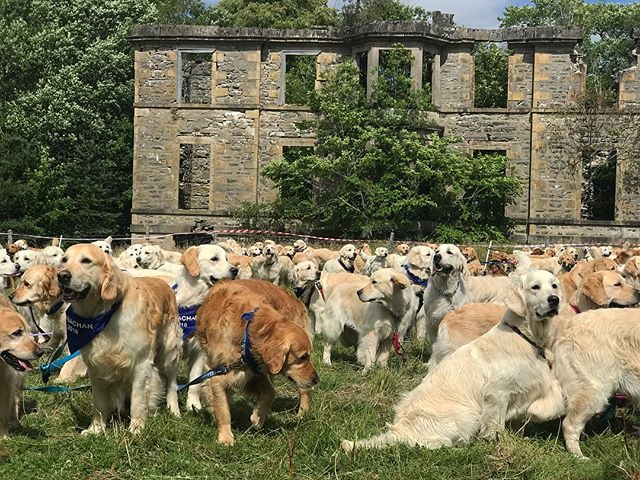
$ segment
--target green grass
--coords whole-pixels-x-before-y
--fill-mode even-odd
[[[21,426],[7,441],[0,441],[0,478],[109,479],[167,478],[230,479],[466,479],[640,479],[640,440],[629,435],[606,433],[592,436],[582,442],[583,452],[593,459],[588,462],[578,461],[564,451],[557,422],[506,433],[494,442],[478,441],[469,446],[430,451],[416,448],[400,447],[372,451],[358,450],[351,456],[339,451],[339,439],[363,437],[380,432],[393,416],[393,407],[401,394],[419,384],[425,372],[423,361],[429,350],[422,345],[408,345],[409,362],[403,366],[395,356],[387,369],[379,369],[364,375],[355,362],[355,355],[352,349],[337,349],[332,368],[321,363],[321,341],[315,344],[314,362],[322,380],[316,388],[311,411],[301,419],[296,418],[296,391],[285,381],[277,380],[278,396],[264,430],[256,433],[249,428],[250,405],[237,394],[232,405],[233,428],[236,439],[234,448],[217,444],[217,431],[207,413],[190,413],[177,420],[166,412],[150,418],[144,431],[138,436],[129,435],[123,422],[114,422],[105,435],[82,437],[78,432],[90,423],[91,401],[89,392],[54,394],[26,392]],[[39,384],[37,375],[31,375],[30,384]],[[630,419],[639,421],[626,411]],[[184,408],[184,393],[180,399]]]

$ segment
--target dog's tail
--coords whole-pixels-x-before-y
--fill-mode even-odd
[[[378,449],[406,442],[406,440],[399,437],[392,432],[389,431],[366,439],[353,441],[345,440],[341,440],[341,449],[347,453],[350,453],[359,448],[367,449],[378,448]]]

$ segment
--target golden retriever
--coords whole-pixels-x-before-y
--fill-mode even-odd
[[[289,270],[293,267],[293,263],[289,257],[285,256],[279,256],[277,252],[277,247],[271,243],[264,246],[262,256],[252,257],[251,264],[252,278],[260,279],[268,281],[277,285],[288,286],[288,278]]]
[[[32,369],[30,361],[35,360],[43,354],[43,350],[29,337],[29,327],[25,319],[13,309],[5,306],[9,303],[4,300],[0,306],[0,439],[8,437],[9,428],[18,426],[18,411],[20,394],[25,382],[24,373]]]
[[[322,331],[324,342],[323,360],[325,364],[331,365],[331,351],[336,344],[355,345],[358,363],[363,365],[365,373],[375,365],[386,366],[392,344],[393,331],[398,331],[399,338],[403,338],[415,318],[419,304],[419,299],[407,276],[392,269],[380,269],[369,278],[365,277],[361,282],[344,283],[336,286],[326,301]]]
[[[271,377],[278,374],[285,376],[297,386],[300,394],[300,413],[308,409],[310,401],[310,389],[320,381],[310,359],[312,347],[308,327],[308,318],[303,304],[283,289],[267,281],[247,280],[223,281],[211,288],[197,314],[197,337],[206,356],[207,368],[217,368],[225,366],[231,369],[226,375],[214,376],[203,383],[203,391],[208,408],[217,422],[219,443],[234,445],[234,436],[231,430],[231,414],[229,406],[229,389],[240,388],[258,398],[251,416],[252,427],[259,429],[263,427],[275,397],[275,392]]]
[[[530,418],[539,422],[558,417],[564,410],[562,390],[549,365],[549,353],[543,346],[552,319],[559,311],[561,290],[557,279],[548,271],[530,271],[519,278],[519,283],[507,301],[508,309],[500,324],[481,337],[455,351],[429,372],[420,385],[403,397],[397,407],[394,421],[385,433],[364,440],[352,441],[343,440],[341,446],[346,452],[357,448],[378,448],[401,443],[433,449],[469,442],[476,437],[492,438],[505,427],[505,422],[514,418]]]
[[[352,244],[346,244],[338,251],[338,257],[327,261],[323,266],[322,271],[330,273],[338,273],[342,272],[355,273],[355,262],[358,254],[356,247]]]
[[[83,433],[101,433],[114,410],[123,410],[127,399],[130,399],[131,420],[129,430],[135,434],[142,429],[149,411],[154,409],[166,390],[167,406],[173,414],[179,416],[177,393],[177,372],[182,342],[175,296],[171,289],[164,281],[154,278],[134,278],[119,270],[111,258],[95,245],[77,244],[68,248],[62,260],[62,268],[57,274],[64,300],[71,304],[67,312],[67,335],[71,352],[80,349],[91,382],[93,399],[93,416],[91,424]]]
[[[640,359],[637,348],[640,344],[640,309],[611,309],[592,311],[560,319],[549,334],[549,344],[555,355],[555,373],[561,384],[567,403],[567,412],[562,424],[565,443],[568,451],[579,457],[584,458],[579,443],[579,439],[586,423],[592,416],[605,409],[611,396],[616,392],[624,393],[636,406],[640,401]]]

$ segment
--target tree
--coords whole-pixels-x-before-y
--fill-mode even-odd
[[[218,4],[213,6],[201,17],[200,22],[226,27],[253,27],[287,29],[301,29],[317,25],[330,26],[337,24],[337,13],[335,9],[328,7],[326,0],[221,0]]]
[[[494,43],[477,43],[474,50],[475,72],[475,98],[474,103],[476,107],[490,108],[507,106],[508,78],[508,49]]]
[[[450,240],[477,239],[493,236],[499,229],[503,235],[508,227],[500,206],[510,203],[519,190],[519,181],[503,174],[506,160],[502,157],[471,159],[450,146],[454,139],[441,139],[427,119],[429,103],[423,92],[411,89],[411,80],[406,74],[406,65],[411,62],[411,51],[396,46],[388,55],[371,99],[367,99],[359,80],[359,70],[352,61],[344,61],[315,97],[312,107],[319,117],[314,127],[318,138],[316,150],[274,161],[265,168],[264,175],[274,182],[279,192],[278,198],[264,209],[270,212],[278,212],[278,218],[270,220],[272,226],[366,237],[387,235],[391,230],[400,235],[426,234],[436,224],[436,235]],[[254,210],[250,222],[256,222],[255,207],[246,206],[244,213]]]
[[[577,26],[582,29],[584,37],[580,50],[588,67],[587,88],[598,92],[606,97],[609,103],[613,103],[617,100],[616,89],[617,76],[620,71],[630,66],[631,54],[634,44],[631,34],[640,22],[640,4],[636,2],[629,4],[607,3],[603,2],[589,3],[582,0],[532,0],[532,5],[507,7],[501,20],[501,27],[554,25]]]
[[[377,21],[404,21],[415,20],[428,21],[429,13],[421,7],[406,5],[399,0],[346,0],[340,13],[340,22],[343,29],[350,30]]]

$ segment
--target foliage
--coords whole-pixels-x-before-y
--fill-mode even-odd
[[[486,43],[477,43],[474,50],[475,72],[475,97],[474,101],[475,107],[488,108],[507,106],[508,81],[508,50],[500,45],[484,42]]]
[[[217,5],[212,5],[209,9],[201,18],[200,22],[226,27],[260,27],[264,28],[293,29],[307,28],[317,25],[332,26],[337,24],[337,11],[327,6],[327,0],[221,0]]]
[[[444,139],[435,134],[427,118],[429,102],[424,91],[414,91],[405,73],[410,51],[397,46],[389,54],[369,101],[359,82],[359,70],[353,62],[343,62],[315,97],[311,107],[320,115],[315,127],[318,139],[315,153],[277,160],[269,164],[263,172],[279,188],[279,197],[266,208],[278,213],[289,229],[316,230],[352,236],[386,236],[391,230],[400,235],[426,234],[436,224],[448,224],[462,237],[471,232],[485,231],[488,237],[495,233],[489,226],[494,224],[504,234],[508,227],[501,207],[513,200],[520,187],[518,180],[504,176],[505,157],[483,157],[472,159],[451,147],[453,139]]]
[[[421,7],[403,4],[400,0],[346,0],[340,13],[340,17],[341,27],[346,30],[354,29],[372,22],[381,21],[404,21],[415,20],[426,21],[429,17],[429,13]]]
[[[608,102],[614,103],[617,98],[616,90],[617,73],[630,66],[632,58],[631,53],[635,44],[631,34],[640,22],[640,3],[636,2],[627,4],[598,2],[590,4],[583,0],[532,0],[531,5],[507,7],[501,20],[501,26],[575,25],[582,29],[584,37],[580,50],[588,67],[587,85],[589,89],[600,93],[608,98]]]
[[[310,55],[287,55],[286,59],[285,90],[285,103],[295,105],[308,105],[311,100],[311,97],[315,89],[316,67],[316,63],[317,57]]]

